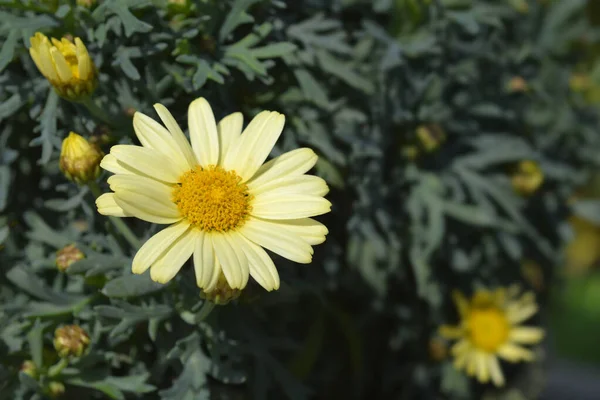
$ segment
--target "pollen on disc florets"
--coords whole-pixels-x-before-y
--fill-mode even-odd
[[[467,324],[470,338],[473,344],[478,348],[485,351],[494,352],[507,341],[510,329],[509,323],[503,311],[493,306],[488,307],[476,307],[471,310],[467,320]]]
[[[225,232],[241,226],[250,212],[251,208],[250,203],[251,197],[248,192],[248,186],[240,183],[241,179],[234,171],[227,171],[218,166],[211,166],[204,168],[198,166],[181,175],[180,182],[173,191],[173,200],[179,209],[182,215],[191,225],[204,231],[212,231]]]

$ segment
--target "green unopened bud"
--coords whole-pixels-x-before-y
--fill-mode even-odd
[[[216,286],[211,290],[207,292],[203,290],[200,294],[200,297],[204,299],[208,300],[218,305],[224,305],[235,299],[239,297],[242,291],[238,289],[232,289],[229,285],[223,273],[221,273],[218,281]]]
[[[55,262],[57,267],[61,272],[65,272],[71,264],[84,258],[85,258],[84,253],[80,250],[73,244],[61,248],[56,254],[56,258]]]
[[[53,382],[49,382],[47,391],[49,396],[52,398],[57,398],[61,396],[65,393],[65,386],[63,383],[56,381],[51,381]]]
[[[59,165],[61,170],[68,179],[82,185],[97,178],[101,171],[99,166],[104,154],[96,145],[90,143],[83,137],[71,131],[69,136],[63,140],[60,157]]]
[[[56,329],[53,344],[60,357],[64,358],[72,356],[79,357],[84,353],[90,343],[90,339],[86,331],[77,325],[68,325]]]
[[[22,363],[22,364],[20,368],[20,371],[30,376],[36,380],[38,376],[38,372],[37,367],[33,361],[31,360],[27,360]]]

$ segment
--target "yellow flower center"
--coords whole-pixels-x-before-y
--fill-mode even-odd
[[[240,184],[241,178],[233,171],[227,171],[220,167],[211,166],[205,169],[199,166],[183,174],[180,181],[173,191],[173,200],[182,214],[193,226],[205,231],[212,231],[225,232],[241,226],[250,212],[251,208],[250,203],[251,197],[245,184]]]
[[[507,341],[509,335],[510,327],[509,323],[504,314],[500,309],[493,307],[475,308],[471,310],[467,318],[467,328],[470,339],[474,346],[479,349],[490,352],[494,352],[503,344]]]

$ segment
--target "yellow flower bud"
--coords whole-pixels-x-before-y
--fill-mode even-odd
[[[446,343],[442,340],[438,338],[430,338],[428,349],[430,358],[435,361],[443,361],[448,355],[448,349]]]
[[[517,165],[517,169],[511,179],[512,186],[517,193],[523,196],[528,196],[534,193],[542,184],[544,180],[544,176],[542,171],[537,163],[533,161],[525,160],[527,161],[522,161]]]
[[[57,267],[61,272],[65,272],[71,264],[86,257],[75,245],[71,244],[60,249],[56,254],[56,258],[55,262]]]
[[[87,8],[91,8],[92,7],[96,4],[96,0],[78,0],[76,1],[77,5],[82,6]]]
[[[97,82],[97,75],[94,63],[90,57],[86,48],[80,38],[76,37],[73,42],[64,37],[61,41],[54,38],[50,39],[38,31],[30,40],[31,46],[29,52],[38,69],[42,74],[53,86],[59,95],[71,101],[79,101],[89,96],[95,89]]]
[[[200,297],[204,299],[208,300],[218,305],[224,305],[235,299],[239,297],[242,291],[238,289],[232,289],[229,285],[223,273],[221,273],[218,280],[217,284],[215,288],[208,292],[204,291],[200,293]]]
[[[20,371],[32,377],[32,378],[37,379],[38,375],[38,371],[36,366],[34,362],[31,360],[27,360],[22,363],[22,364],[20,368]]]
[[[445,133],[439,125],[433,124],[427,125],[422,125],[417,128],[416,134],[421,144],[426,152],[431,152],[437,149],[445,139]]]
[[[507,85],[507,90],[512,93],[519,93],[526,92],[530,89],[527,82],[523,77],[519,76],[515,76],[510,79],[510,80]]]
[[[81,185],[97,178],[101,171],[99,165],[104,155],[97,145],[91,144],[83,137],[71,131],[69,136],[63,140],[60,157],[59,166],[61,170],[67,178]]]
[[[84,353],[90,343],[90,339],[86,331],[77,325],[68,325],[56,329],[53,342],[54,346],[60,357],[64,358],[72,356],[79,357]]]
[[[56,381],[51,381],[50,383],[49,381],[47,392],[50,398],[57,398],[62,396],[65,392],[65,386],[63,383]]]

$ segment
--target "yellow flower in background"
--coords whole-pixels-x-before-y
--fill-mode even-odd
[[[478,290],[469,301],[458,291],[454,291],[453,295],[461,320],[459,326],[441,326],[439,334],[448,339],[457,341],[451,349],[455,368],[459,370],[465,370],[467,375],[474,377],[479,381],[485,383],[489,381],[500,387],[505,383],[503,374],[500,367],[499,358],[510,362],[531,361],[535,358],[533,352],[522,346],[540,343],[544,335],[543,329],[537,327],[521,326],[521,324],[535,314],[538,309],[533,293],[525,293],[519,297],[519,289],[514,286],[507,289],[501,288],[494,291]]]
[[[515,191],[522,196],[529,196],[536,192],[542,184],[544,180],[543,172],[537,162],[528,160],[526,160],[518,163],[515,173],[511,176],[511,183]]]
[[[155,108],[166,128],[151,118],[138,112],[134,115],[133,126],[142,146],[116,145],[102,161],[101,167],[115,174],[107,180],[114,193],[106,193],[98,198],[96,203],[100,214],[122,217],[133,216],[149,222],[170,225],[151,238],[141,247],[134,258],[132,267],[133,273],[140,274],[150,268],[151,279],[164,284],[172,279],[189,258],[193,257],[197,286],[210,293],[217,285],[222,272],[230,289],[243,289],[251,275],[265,290],[279,289],[280,281],[277,269],[264,248],[298,263],[311,263],[313,251],[312,246],[324,242],[328,229],[310,217],[330,212],[331,203],[323,197],[329,191],[326,182],[318,177],[304,174],[317,162],[317,155],[308,148],[296,149],[264,163],[283,130],[285,116],[276,112],[264,111],[255,116],[242,133],[243,118],[241,113],[233,113],[216,124],[211,107],[205,99],[199,98],[189,105],[188,116],[191,145],[170,112],[162,105],[156,103]]]
[[[59,162],[59,166],[61,170],[67,178],[81,185],[97,178],[100,173],[100,163],[104,155],[97,145],[89,143],[85,138],[71,131],[68,137],[63,140]]]
[[[78,37],[74,39],[74,43],[65,38],[60,41],[54,38],[50,39],[38,31],[30,40],[31,46],[29,50],[32,58],[40,72],[53,86],[58,93],[63,97],[73,101],[78,101],[90,95],[95,89],[97,82],[97,76],[94,64],[90,57],[84,44]]]

